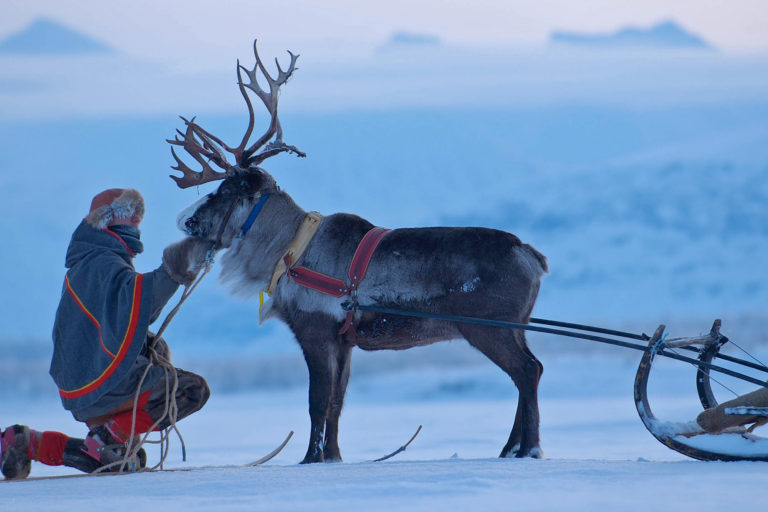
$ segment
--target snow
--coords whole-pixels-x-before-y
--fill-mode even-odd
[[[764,456],[768,451],[768,439],[748,434],[742,435],[700,435],[689,438],[681,436],[675,436],[674,439],[689,446],[700,449],[710,451],[714,450],[731,455],[742,457]]]
[[[50,511],[88,509],[100,501],[115,510],[276,510],[280,511],[333,510],[506,510],[512,507],[528,510],[571,510],[575,511],[659,509],[668,510],[718,510],[751,506],[766,495],[764,480],[765,463],[693,461],[661,445],[645,430],[634,408],[631,391],[639,353],[629,355],[617,348],[552,352],[535,335],[530,344],[545,365],[540,392],[544,460],[497,459],[513,422],[516,401],[514,386],[500,370],[459,341],[396,353],[404,370],[379,374],[354,371],[394,353],[354,353],[352,378],[341,424],[340,441],[344,463],[301,465],[309,433],[305,383],[290,387],[225,393],[213,388],[212,398],[202,411],[178,423],[186,444],[187,462],[182,462],[178,440],[172,439],[166,468],[196,467],[195,471],[7,483],[1,484],[0,510]],[[655,362],[648,390],[656,416],[680,422],[693,419],[698,411],[692,366],[664,360]],[[34,427],[82,434],[82,428],[49,397],[2,402],[2,417],[28,423]],[[236,467],[270,452],[292,429],[296,433],[281,454],[259,468]],[[405,452],[378,464],[370,461],[393,451],[408,440],[420,424],[424,429]],[[52,468],[34,463],[32,476],[74,474],[69,468]],[[447,365],[452,353],[465,357],[464,366]],[[157,447],[148,447],[150,464],[160,459]],[[410,358],[420,362],[411,367],[405,364]]]
[[[511,461],[474,459],[331,465],[321,467],[275,466],[245,469],[222,469],[193,472],[28,483],[3,487],[3,500],[8,505],[35,503],[30,509],[41,510],[87,510],[100,500],[114,510],[158,509],[171,510],[273,510],[277,511],[336,510],[507,510],[513,507],[528,510],[637,510],[644,509],[681,510],[721,510],[727,506],[751,505],[760,500],[763,480],[754,464],[741,463],[729,466],[725,475],[721,468],[690,463],[657,464],[640,461]]]

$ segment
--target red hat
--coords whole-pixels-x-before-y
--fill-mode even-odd
[[[142,219],[145,211],[145,207],[143,198],[137,190],[133,189],[112,188],[101,192],[94,197],[91,203],[89,213],[84,219],[96,229],[103,229],[111,224],[114,218],[127,218],[135,215]]]

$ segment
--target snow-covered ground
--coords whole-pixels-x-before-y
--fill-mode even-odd
[[[629,354],[617,348],[555,351],[539,346],[545,370],[540,389],[542,443],[546,460],[496,459],[511,427],[516,403],[515,388],[502,372],[459,342],[396,354],[404,363],[413,358],[423,362],[398,373],[355,375],[355,364],[364,367],[386,353],[357,354],[341,428],[342,464],[298,465],[306,449],[309,426],[304,385],[236,393],[220,393],[216,389],[203,411],[179,423],[186,444],[187,462],[182,462],[178,442],[174,439],[165,467],[202,467],[196,471],[8,483],[0,484],[0,510],[88,510],[104,506],[114,510],[158,509],[169,510],[350,510],[578,510],[715,510],[748,508],[766,498],[765,463],[702,462],[688,459],[657,442],[644,428],[634,409],[631,387],[640,352]],[[661,359],[653,370],[650,389],[651,403],[658,418],[689,422],[698,412],[693,367]],[[51,399],[3,401],[3,421],[23,421],[35,427],[82,434],[82,428]],[[235,467],[270,452],[292,429],[296,433],[286,448],[270,462],[255,468]],[[405,452],[385,462],[369,462],[400,447],[421,424],[424,429]],[[445,360],[450,353],[466,356],[465,366],[429,365],[427,359]],[[68,468],[51,468],[35,463],[33,476],[71,474]],[[159,459],[159,448],[149,447],[150,463]],[[536,350],[538,341],[534,335],[531,345]]]

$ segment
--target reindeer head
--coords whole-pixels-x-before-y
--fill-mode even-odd
[[[215,192],[208,194],[182,211],[177,218],[177,227],[190,236],[217,242],[220,247],[228,247],[247,217],[254,204],[265,194],[272,193],[278,189],[273,176],[259,168],[253,168],[246,171],[235,171],[225,179]]]
[[[175,146],[182,146],[202,168],[200,172],[193,170],[181,160],[172,146],[171,151],[177,165],[171,168],[182,172],[183,176],[170,176],[181,189],[213,181],[224,180],[215,193],[209,194],[182,212],[178,219],[179,228],[189,235],[214,241],[220,246],[228,246],[223,237],[230,219],[235,220],[242,216],[242,211],[247,211],[264,194],[276,189],[274,179],[258,165],[268,158],[284,152],[293,153],[301,157],[307,156],[296,147],[283,143],[282,130],[277,113],[279,89],[293,74],[298,56],[288,51],[290,58],[288,69],[284,71],[276,58],[278,75],[274,78],[268,73],[258,54],[257,46],[254,40],[255,65],[250,71],[237,62],[238,86],[249,110],[249,124],[239,145],[234,149],[190,119],[181,118],[187,126],[185,131],[178,130],[175,139],[166,141]],[[268,129],[256,142],[248,146],[253,130],[255,121],[254,110],[248,91],[257,95],[264,104],[271,117]],[[267,90],[261,88],[257,80],[257,72],[261,72],[268,86]],[[235,162],[231,164],[226,155],[233,154]],[[243,73],[248,77],[248,83],[243,82]],[[214,169],[211,164],[215,165],[220,171]]]

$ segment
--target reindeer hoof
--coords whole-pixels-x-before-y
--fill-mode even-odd
[[[329,463],[339,463],[343,462],[341,455],[338,449],[334,450],[326,450],[323,454],[324,462]]]
[[[514,456],[516,458],[525,458],[544,459],[545,457],[543,451],[540,446],[536,446],[524,451],[518,450]]]
[[[300,464],[304,464],[319,463],[325,462],[325,460],[322,453],[311,456],[311,455],[307,454],[305,457],[300,463]]]
[[[516,457],[519,451],[520,447],[519,443],[510,447],[506,446],[504,448],[499,456],[501,458],[512,458]]]

